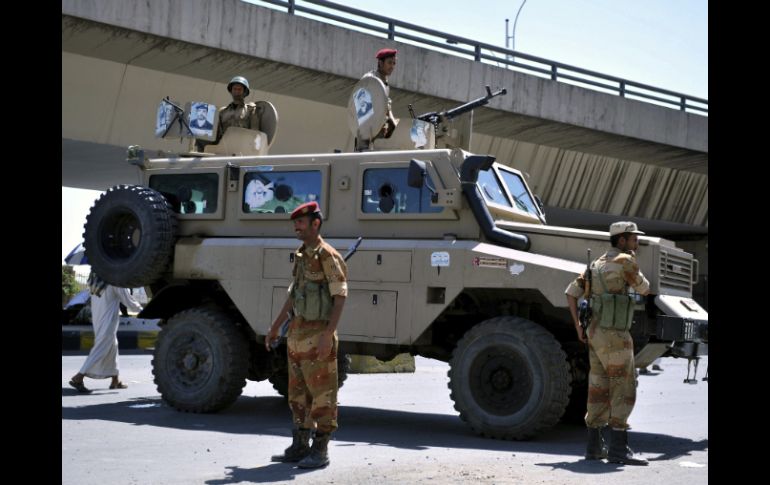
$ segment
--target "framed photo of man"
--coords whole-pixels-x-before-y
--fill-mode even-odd
[[[193,101],[186,106],[186,110],[188,115],[190,129],[195,137],[198,139],[211,141],[215,140],[217,122],[216,121],[217,109],[216,105],[203,102]]]
[[[182,132],[183,123],[178,122],[183,113],[181,109],[177,110],[178,103],[167,98],[161,100],[157,108],[154,134],[158,138],[178,138],[182,137]]]

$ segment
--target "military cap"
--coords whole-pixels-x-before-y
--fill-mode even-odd
[[[388,48],[384,48],[379,50],[376,54],[376,58],[380,60],[393,56],[397,56],[396,55],[398,51],[395,49]]]
[[[292,220],[306,215],[315,214],[315,213],[320,214],[321,212],[317,202],[312,201],[306,203],[299,206],[291,213],[290,218]]]
[[[609,230],[611,236],[625,233],[642,234],[646,234],[638,230],[636,223],[627,221],[622,221],[620,222],[616,222],[611,224]]]

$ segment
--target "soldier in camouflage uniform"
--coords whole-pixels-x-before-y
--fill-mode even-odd
[[[322,215],[316,202],[310,202],[297,207],[291,214],[297,236],[304,244],[296,251],[293,272],[293,281],[288,291],[288,298],[273,324],[265,340],[266,349],[271,350],[271,344],[278,336],[280,326],[287,317],[290,308],[294,309],[294,317],[290,323],[287,337],[289,368],[288,400],[293,416],[293,442],[282,455],[273,456],[271,460],[282,462],[299,462],[298,467],[315,468],[329,464],[327,448],[331,433],[337,428],[337,394],[338,390],[337,359],[338,340],[336,330],[347,294],[347,267],[342,256],[322,239],[319,232],[322,221]],[[308,443],[314,424],[316,429],[311,449]]]
[[[636,381],[634,369],[633,341],[629,331],[633,315],[633,299],[627,294],[629,286],[642,295],[649,293],[649,283],[639,269],[634,252],[638,247],[638,235],[643,234],[633,222],[615,222],[610,227],[610,237],[612,248],[591,264],[592,279],[591,288],[587,288],[587,281],[585,272],[573,281],[566,290],[568,303],[579,339],[586,344],[586,338],[580,325],[577,308],[577,300],[581,297],[591,298],[593,313],[587,332],[590,365],[587,410],[585,421],[588,428],[588,443],[585,459],[598,459],[607,458],[609,462],[636,465],[647,465],[647,461],[633,457],[633,452],[627,445],[628,418],[634,406],[636,397]],[[609,451],[605,445],[600,430],[607,425],[611,426]]]

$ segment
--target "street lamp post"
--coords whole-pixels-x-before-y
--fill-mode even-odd
[[[524,0],[519,8],[515,17],[513,27],[512,33],[509,37],[508,32],[508,25],[509,19],[506,19],[506,50],[508,47],[508,40],[511,39],[511,50],[515,51],[515,37],[516,27],[519,15],[521,11],[527,0]],[[514,56],[506,56],[506,58],[512,61],[514,60]]]

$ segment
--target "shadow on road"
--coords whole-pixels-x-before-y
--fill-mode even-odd
[[[594,473],[594,464],[584,462],[585,426],[561,423],[530,441],[504,441],[478,437],[457,415],[415,412],[356,406],[342,405],[339,409],[341,427],[335,434],[332,446],[341,447],[356,443],[364,445],[419,450],[436,447],[550,454],[575,456],[575,462],[542,464],[587,473]],[[194,414],[178,412],[163,402],[158,395],[113,403],[62,407],[62,420],[109,420],[137,425],[196,431],[214,431],[222,433],[285,436],[289,445],[291,415],[284,399],[277,396],[242,396],[231,406],[221,412],[213,414]],[[669,460],[708,448],[708,440],[697,441],[660,434],[630,432],[630,442],[633,449],[646,454],[661,454],[651,460]],[[248,469],[234,468],[232,473],[249,474],[263,469]],[[62,396],[78,394],[74,389],[62,388]],[[79,396],[84,399],[110,391],[105,390]],[[277,464],[275,470],[292,470],[289,465]],[[605,463],[602,472],[609,468]]]
[[[256,483],[279,482],[292,480],[299,475],[315,471],[315,470],[298,468],[296,464],[282,463],[274,463],[266,466],[253,468],[244,468],[237,466],[227,466],[226,476],[222,479],[216,479],[208,480],[204,483],[208,485],[222,485],[236,483]]]
[[[634,432],[629,432],[629,444],[635,453],[641,453],[643,458],[651,462],[674,460],[681,457],[690,455],[693,451],[704,451],[708,449],[708,439],[698,441],[672,436],[654,433]],[[579,458],[573,461],[548,463],[537,463],[538,466],[550,467],[554,469],[564,469],[574,473],[593,474],[618,472],[623,469],[624,465],[609,463],[598,460],[587,460]],[[584,444],[579,451],[584,453]],[[660,456],[649,456],[656,454]]]

